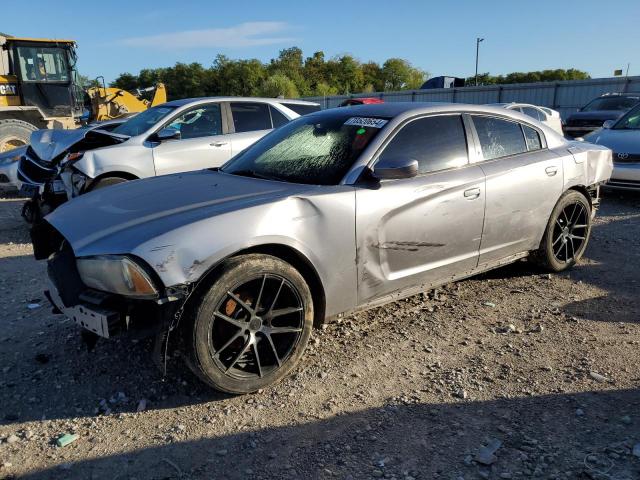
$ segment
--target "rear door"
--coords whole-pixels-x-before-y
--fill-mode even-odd
[[[484,173],[480,167],[469,163],[469,149],[462,115],[448,114],[423,117],[410,121],[400,128],[379,154],[378,160],[386,157],[415,159],[419,164],[419,175],[409,179],[385,180],[371,187],[364,186],[356,190],[356,223],[359,303],[363,304],[374,299],[404,288],[438,281],[472,269],[477,265],[484,213]]]
[[[276,125],[282,124],[282,119],[277,116],[280,112],[271,113],[275,109],[267,103],[259,102],[249,102],[240,101],[229,103],[230,121],[229,121],[233,134],[231,137],[231,143],[232,155],[235,155],[245,149],[270,131],[273,127],[274,122],[272,116],[276,118]]]
[[[479,148],[477,153],[478,163],[486,175],[486,209],[479,260],[480,264],[490,263],[538,247],[551,212],[563,190],[563,174],[561,158],[546,148],[544,133],[533,126],[501,117],[478,115],[471,115]]]
[[[231,156],[232,149],[230,135],[224,133],[226,129],[223,123],[223,105],[219,103],[199,104],[179,114],[168,122],[163,128],[172,128],[180,131],[181,139],[165,141],[153,147],[153,157],[157,175],[204,169],[219,166],[226,162]]]

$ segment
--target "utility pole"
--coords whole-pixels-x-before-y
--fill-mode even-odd
[[[479,50],[479,46],[480,42],[484,41],[484,38],[477,37],[476,46],[476,58],[475,77],[475,85],[478,86],[478,66]]]

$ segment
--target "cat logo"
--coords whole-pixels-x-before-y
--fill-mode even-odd
[[[0,96],[18,95],[17,94],[17,85],[15,84],[0,84]]]

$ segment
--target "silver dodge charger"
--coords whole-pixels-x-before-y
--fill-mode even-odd
[[[612,173],[611,151],[605,147],[567,140],[529,116],[499,108],[458,104],[386,103],[328,110],[301,117],[269,134],[219,168],[135,181],[93,192],[62,205],[32,231],[36,258],[48,258],[49,297],[56,308],[98,338],[140,330],[156,333],[159,353],[175,347],[184,352],[189,366],[205,383],[223,391],[240,394],[255,391],[284,378],[300,361],[313,327],[330,318],[386,303],[528,257],[553,273],[572,267],[586,250],[600,186]]]

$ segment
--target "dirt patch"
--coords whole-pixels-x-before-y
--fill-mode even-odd
[[[171,359],[165,380],[152,363],[150,342],[127,339],[100,342],[90,354],[80,341],[77,327],[60,316],[52,315],[42,293],[45,287],[45,265],[32,259],[27,229],[19,216],[21,200],[5,196],[0,205],[0,478],[155,479],[315,478],[476,479],[640,479],[640,459],[633,455],[633,447],[640,442],[640,367],[638,363],[640,343],[640,196],[611,194],[604,200],[585,259],[575,270],[562,275],[546,275],[524,262],[336,322],[315,333],[299,371],[278,385],[252,396],[230,397],[207,390],[187,372],[179,359]],[[62,434],[76,434],[79,438],[65,447],[55,445]]]

